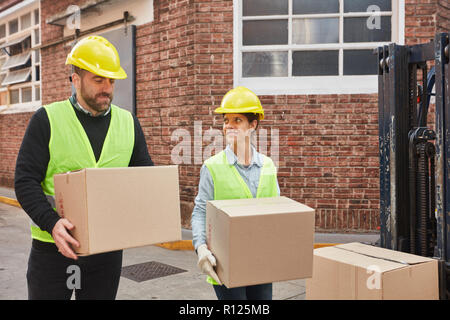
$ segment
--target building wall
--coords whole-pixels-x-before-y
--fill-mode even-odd
[[[438,32],[450,32],[450,1],[448,0],[438,0],[437,15],[437,28]]]
[[[137,114],[144,131],[151,156],[156,165],[174,164],[170,154],[179,141],[172,138],[174,131],[181,128],[188,130],[192,138],[192,164],[180,164],[180,191],[183,225],[188,227],[198,183],[203,150],[210,143],[199,135],[211,128],[221,130],[221,119],[212,112],[220,103],[222,96],[233,86],[233,1],[183,0],[154,0],[154,22],[137,26]],[[260,96],[266,116],[260,128],[269,131],[277,129],[279,133],[279,182],[282,194],[304,203],[316,209],[316,230],[343,231],[376,231],[379,224],[378,114],[377,95],[348,95],[290,95]],[[71,93],[67,68],[63,64],[70,47],[61,44],[41,50],[42,94],[43,103],[64,99]],[[436,16],[437,7],[446,7],[443,0],[406,0],[405,32],[406,44],[424,43],[434,38],[437,22],[448,26],[448,14],[444,20]],[[0,155],[2,159],[0,167],[0,185],[12,186],[15,157],[30,114],[0,115]],[[63,36],[61,28],[45,24],[46,18],[64,10],[70,4],[82,5],[85,1],[59,1],[41,0],[42,44],[48,43]],[[201,121],[201,132],[194,132],[195,125]]]
[[[440,0],[405,0],[405,45],[411,45],[428,42],[434,38],[436,31],[436,22],[437,2]]]
[[[0,186],[13,187],[14,185],[14,178],[15,162],[25,130],[27,124],[32,114],[30,113],[20,113],[22,114],[6,115],[0,114]]]

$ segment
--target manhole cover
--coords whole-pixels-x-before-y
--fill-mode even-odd
[[[140,282],[148,280],[162,277],[180,273],[187,271],[179,268],[178,268],[165,264],[153,261],[149,262],[127,266],[122,268],[121,276],[137,282]]]

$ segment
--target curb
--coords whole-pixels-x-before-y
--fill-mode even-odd
[[[155,245],[157,246],[168,249],[173,250],[194,250],[193,243],[192,245],[192,240],[180,240],[182,241],[169,242],[157,244]],[[314,249],[316,249],[331,246],[339,245],[341,243],[314,243]]]
[[[172,250],[187,250],[194,251],[194,247],[192,241],[193,240],[181,240],[179,241],[171,242],[167,242],[156,244],[154,245],[156,246],[167,249]],[[0,202],[20,208],[22,208],[21,207],[18,201],[14,199],[1,196],[0,197]],[[330,246],[338,245],[340,243],[314,243],[314,249]]]
[[[21,208],[21,207],[19,203],[16,199],[9,198],[1,196],[0,197],[0,202],[3,203],[14,206],[20,208]]]
[[[173,242],[168,242],[157,244],[154,245],[156,246],[171,250],[189,250],[194,251],[194,247],[192,241],[193,240],[182,240]]]

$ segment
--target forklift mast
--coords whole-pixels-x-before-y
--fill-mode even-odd
[[[377,48],[379,67],[378,77],[379,97],[379,138],[380,160],[380,247],[436,258],[439,262],[439,286],[441,299],[450,299],[450,117],[449,33],[438,33],[430,43],[408,46],[393,44]],[[435,123],[427,123],[428,110],[432,94],[435,96]],[[431,92],[435,87],[435,95]]]

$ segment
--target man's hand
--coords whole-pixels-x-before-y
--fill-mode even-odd
[[[198,258],[198,265],[202,272],[210,276],[220,285],[222,285],[222,284],[218,276],[214,270],[214,268],[212,268],[216,266],[216,260],[214,256],[208,248],[207,250],[207,246],[206,244],[202,244],[197,248]]]
[[[70,221],[64,218],[58,220],[54,227],[52,231],[52,236],[54,240],[59,252],[66,257],[76,260],[78,259],[77,255],[73,251],[70,246],[69,243],[79,248],[79,242],[74,239],[68,232],[67,229],[71,231],[74,227],[74,225],[70,223]]]

